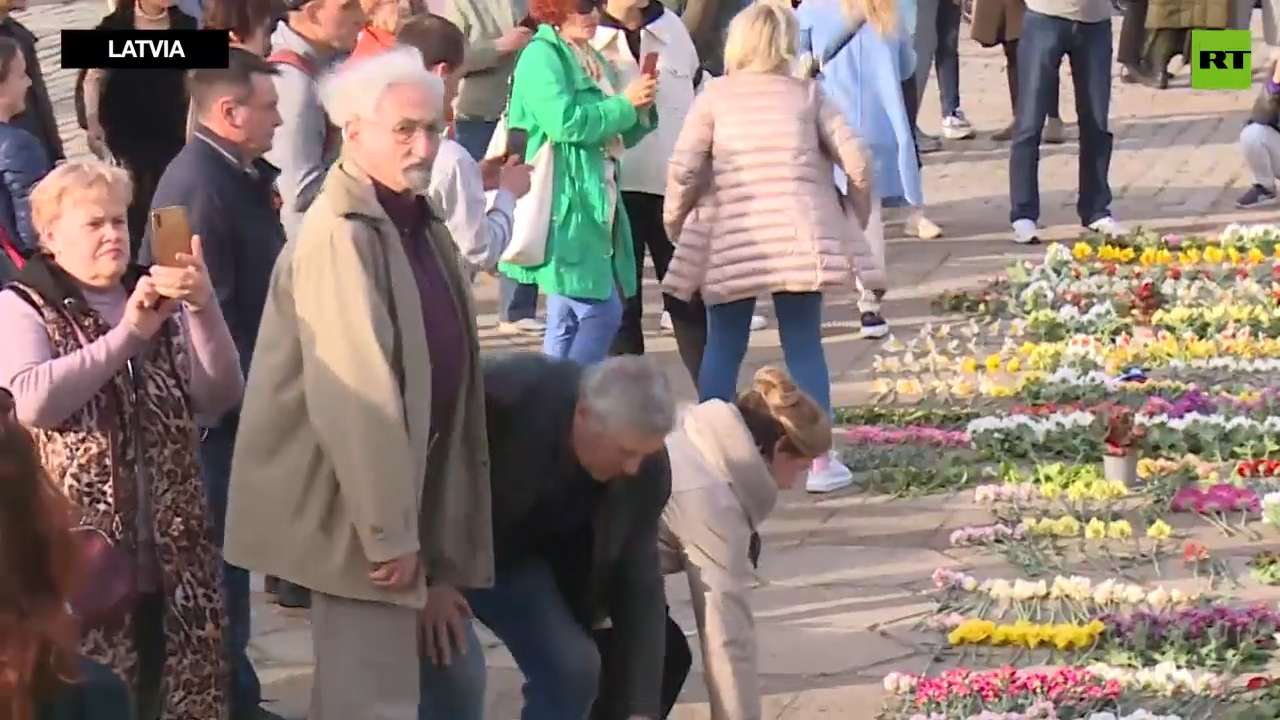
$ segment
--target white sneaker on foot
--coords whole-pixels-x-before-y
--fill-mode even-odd
[[[532,335],[540,335],[544,333],[546,329],[546,325],[534,318],[526,318],[514,322],[506,321],[499,321],[497,327],[500,332],[509,334]]]
[[[818,458],[814,461],[806,480],[806,490],[811,493],[828,493],[848,487],[853,484],[853,473],[841,461],[836,450],[832,449],[825,455]]]
[[[1126,228],[1111,216],[1106,216],[1091,223],[1087,226],[1089,230],[1110,237],[1116,237],[1123,236],[1126,232]]]
[[[1040,240],[1037,227],[1035,221],[1026,218],[1017,220],[1012,223],[1013,231],[1013,239],[1015,243],[1022,244],[1038,244]]]
[[[674,328],[670,313],[665,311],[660,315],[660,328],[665,331],[672,332]]]
[[[750,324],[750,330],[755,331],[764,329],[768,326],[767,318],[757,315],[753,315]]]

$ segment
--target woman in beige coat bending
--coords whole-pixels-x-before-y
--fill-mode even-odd
[[[860,307],[865,317],[879,318],[879,299],[885,287],[883,248],[869,248],[862,230],[868,219],[873,195],[866,151],[842,115],[814,81],[791,75],[797,62],[798,24],[791,10],[766,1],[750,4],[730,22],[725,51],[726,76],[708,81],[688,114],[668,166],[663,221],[676,249],[663,284],[664,291],[684,301],[700,291],[708,307],[707,342],[698,377],[699,400],[733,400],[749,337],[751,319],[758,296],[772,295],[786,367],[801,388],[829,412],[830,388],[820,331],[825,294],[850,285],[856,270],[865,289]],[[850,485],[851,473],[830,454],[817,459],[806,485],[811,492],[826,492]],[[834,164],[847,174],[849,195],[844,197],[834,183]]]
[[[757,548],[750,549],[752,535],[774,507],[778,489],[788,489],[802,479],[814,458],[825,455],[833,444],[829,414],[779,369],[766,366],[756,373],[751,387],[731,403],[713,399],[686,410],[666,443],[672,471],[672,493],[661,519],[659,547],[663,571],[687,574],[697,625],[713,720],[759,720],[761,713],[757,668],[757,647],[750,598]]]

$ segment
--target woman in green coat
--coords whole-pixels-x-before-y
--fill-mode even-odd
[[[550,220],[544,264],[527,267],[502,262],[499,270],[517,282],[537,284],[548,299],[544,353],[590,365],[604,360],[621,321],[623,300],[637,292],[634,251],[624,207],[619,201],[617,178],[621,154],[655,128],[658,119],[653,109],[656,81],[643,75],[624,88],[618,87],[616,70],[590,45],[600,18],[594,0],[533,0],[530,14],[541,25],[516,62],[507,125],[528,131],[527,160],[532,161],[544,143],[551,143],[554,165]]]

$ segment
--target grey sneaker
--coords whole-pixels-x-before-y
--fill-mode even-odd
[[[1254,184],[1240,196],[1236,203],[1237,208],[1246,209],[1270,206],[1276,203],[1277,197],[1276,193],[1274,189],[1269,189],[1259,184]]]
[[[974,129],[965,116],[962,111],[957,111],[949,117],[943,118],[941,128],[942,135],[947,139],[954,140],[959,140],[972,138],[976,135]]]
[[[941,141],[938,138],[928,135],[917,129],[915,132],[915,138],[918,149],[920,153],[925,154],[936,152],[942,149]]]
[[[1020,244],[1037,244],[1041,242],[1036,222],[1026,218],[1017,220],[1012,223],[1014,242]]]

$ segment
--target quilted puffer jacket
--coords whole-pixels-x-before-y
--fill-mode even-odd
[[[0,122],[0,178],[3,182],[4,191],[0,193],[0,225],[14,244],[26,255],[35,250],[37,243],[36,234],[32,227],[29,196],[34,185],[50,171],[51,165],[46,153],[40,142],[29,132],[15,125]]]
[[[683,299],[699,291],[709,304],[720,304],[776,292],[829,292],[852,287],[855,272],[869,289],[885,289],[884,268],[863,233],[874,196],[869,156],[862,142],[816,82],[778,74],[739,72],[709,81],[689,112],[669,164],[664,205],[664,226],[677,247],[663,283],[664,292]],[[848,196],[836,189],[834,169],[838,165],[848,177]]]

